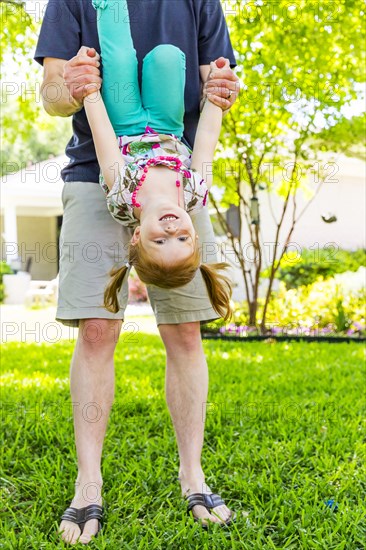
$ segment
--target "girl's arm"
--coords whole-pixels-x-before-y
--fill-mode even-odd
[[[200,116],[195,139],[191,162],[191,168],[200,172],[206,180],[206,185],[210,188],[213,180],[212,175],[212,164],[215,150],[221,130],[222,120],[222,109],[209,101],[210,100],[206,100]],[[215,63],[211,62],[211,68],[215,69]]]
[[[92,134],[97,157],[102,174],[109,189],[111,189],[118,175],[125,164],[118,146],[117,139],[108,115],[101,95],[99,89],[86,96],[84,100],[84,106]]]

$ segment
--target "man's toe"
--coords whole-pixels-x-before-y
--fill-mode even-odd
[[[84,544],[88,544],[95,535],[97,534],[99,525],[98,520],[94,519],[87,521],[84,527],[82,535],[80,537],[80,542]]]
[[[71,522],[65,522],[65,524],[61,524],[60,529],[62,539],[66,542],[70,544],[75,544],[81,532],[80,528],[75,524]]]
[[[79,543],[79,538],[81,535],[81,530],[78,525],[75,525],[73,528],[73,533],[72,537],[71,544],[76,544],[78,541]]]
[[[231,513],[230,511],[225,505],[221,505],[212,509],[212,513],[217,519],[221,524],[221,522],[225,522],[231,517]]]
[[[206,507],[200,505],[196,505],[190,510],[194,517],[196,519],[206,526],[210,523],[216,523],[223,524],[231,518],[231,512],[229,508],[225,505],[216,506],[212,509],[210,514]]]
[[[191,514],[192,512],[194,518],[206,525],[210,522],[206,521],[209,520],[211,516],[208,511],[204,506],[198,505],[194,505],[191,511]]]

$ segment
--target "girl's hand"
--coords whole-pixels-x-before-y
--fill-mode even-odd
[[[89,48],[85,46],[82,46],[75,57],[74,57],[65,63],[63,77],[71,95],[78,103],[82,105],[85,96],[90,94],[101,88],[102,79],[100,77],[100,57],[94,48]]]
[[[229,60],[223,57],[221,57],[210,63],[210,72],[206,81],[203,87],[203,100],[205,100],[208,93],[210,101],[224,110],[224,113],[229,110],[236,100],[240,90],[239,83],[239,79],[231,68]]]
[[[210,64],[215,69],[227,69],[231,70],[230,65],[229,59],[221,57],[215,61]]]

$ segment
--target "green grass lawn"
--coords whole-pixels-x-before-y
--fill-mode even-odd
[[[366,537],[365,518],[365,450],[364,446],[365,394],[364,347],[358,344],[294,343],[237,343],[208,341],[204,344],[209,364],[210,384],[203,463],[207,483],[237,512],[238,520],[230,529],[213,526],[206,532],[187,515],[177,479],[178,465],[176,444],[164,394],[165,354],[159,337],[139,334],[121,339],[116,352],[116,397],[108,428],[103,454],[104,500],[106,511],[103,532],[88,547],[104,549],[239,549],[323,549],[352,550],[364,548]],[[62,342],[53,345],[5,344],[2,358],[5,444],[3,448],[3,500],[5,504],[0,547],[6,549],[50,549],[67,547],[60,541],[57,531],[60,516],[72,499],[76,469],[71,403],[69,395],[69,365],[74,343]],[[340,508],[335,512],[323,503],[333,498]]]

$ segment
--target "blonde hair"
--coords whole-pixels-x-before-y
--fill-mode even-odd
[[[229,279],[218,271],[226,269],[230,265],[223,262],[211,264],[201,264],[198,242],[196,242],[193,254],[189,258],[171,265],[153,260],[143,247],[139,240],[135,245],[129,244],[128,263],[134,267],[141,281],[146,284],[151,284],[165,289],[176,288],[188,284],[195,276],[197,269],[200,269],[212,306],[219,316],[228,321],[232,315],[230,300],[232,292],[232,287]],[[121,267],[112,269],[110,273],[111,279],[104,292],[104,307],[113,313],[117,313],[120,309],[117,295],[121,288],[128,269],[127,264]]]

